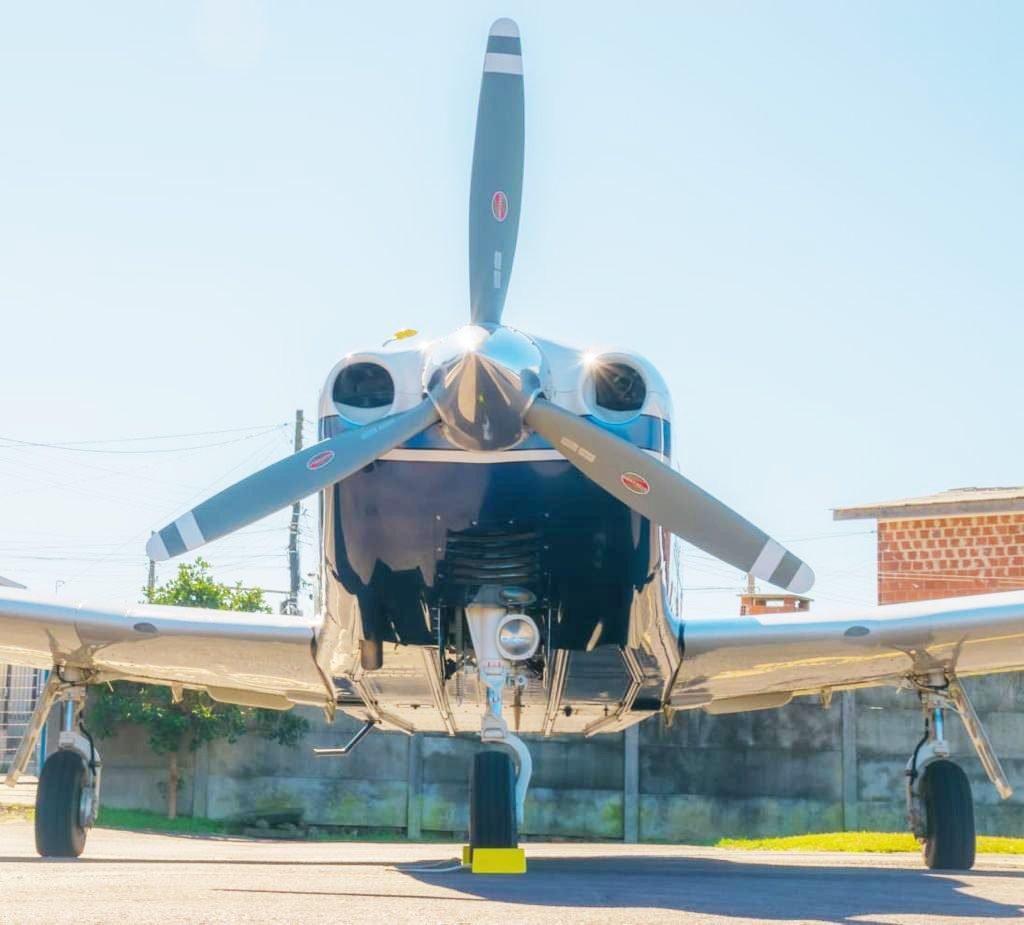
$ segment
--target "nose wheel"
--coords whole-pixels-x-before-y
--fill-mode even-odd
[[[516,800],[516,776],[511,754],[495,749],[488,749],[474,755],[470,778],[470,846],[472,850],[482,848],[513,849],[518,847],[518,834]]]

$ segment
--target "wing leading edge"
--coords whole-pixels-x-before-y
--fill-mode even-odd
[[[1008,592],[859,609],[831,614],[790,613],[719,619],[692,619],[685,621],[685,656],[670,700],[679,707],[734,703],[740,710],[780,704],[790,696],[843,688],[890,684],[907,677],[942,670],[962,676],[1024,669],[1024,592]],[[5,589],[0,596],[0,662],[50,668],[57,664],[87,670],[96,681],[123,679],[201,687],[225,700],[244,691],[278,701],[324,705],[332,699],[313,655],[320,622],[278,616],[151,605],[97,607]]]
[[[69,603],[66,598],[42,597],[4,588],[0,594],[0,662],[50,669],[56,665],[85,670],[93,681],[123,679],[208,689],[215,699],[258,705],[285,707],[295,703],[322,705],[332,702],[328,688],[314,661],[314,645],[320,622],[272,615],[153,605],[101,606]]]
[[[1024,669],[1024,592],[1005,592],[858,609],[835,614],[787,613],[723,619],[687,619],[684,632],[685,655],[671,701],[678,706],[705,706],[714,713],[714,704],[733,700],[738,709],[756,709],[758,697],[764,706],[778,706],[791,695],[815,693],[838,688],[882,685],[939,670],[963,676]]]

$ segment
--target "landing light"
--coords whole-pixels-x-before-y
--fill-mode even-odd
[[[497,643],[500,654],[505,658],[511,661],[523,661],[530,658],[537,650],[540,639],[539,629],[534,621],[524,614],[512,613],[503,618],[499,625],[497,635]]]

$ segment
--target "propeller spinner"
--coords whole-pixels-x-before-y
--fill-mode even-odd
[[[344,479],[442,420],[448,440],[470,451],[504,449],[518,444],[528,429],[538,433],[584,475],[627,506],[712,555],[756,577],[801,594],[811,588],[815,576],[806,564],[740,515],[653,456],[586,419],[557,406],[544,397],[547,384],[543,356],[530,338],[500,324],[515,252],[522,197],[524,142],[524,106],[521,47],[518,29],[510,19],[498,19],[491,28],[486,50],[477,121],[470,199],[469,248],[471,324],[438,343],[428,355],[423,383],[427,397],[416,407],[333,437],[265,468],[207,500],[151,537],[146,550],[152,560],[165,560],[223,536]]]

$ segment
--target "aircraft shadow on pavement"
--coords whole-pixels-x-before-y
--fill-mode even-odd
[[[603,909],[661,909],[705,915],[768,920],[872,921],[875,916],[887,921],[896,916],[938,916],[974,921],[990,919],[1022,921],[1024,907],[1024,869],[976,870],[968,873],[857,866],[811,866],[786,863],[753,863],[722,858],[646,856],[631,855],[577,858],[530,857],[527,876],[489,876],[441,868],[436,857],[420,861],[317,859],[168,858],[94,857],[43,860],[28,855],[0,858],[0,862],[82,865],[194,865],[316,867],[390,867],[426,887],[440,887],[463,894],[392,891],[373,893],[346,890],[341,878],[337,890],[299,890],[262,887],[224,889],[228,891],[338,897],[353,896],[448,901],[489,901],[539,906]],[[1020,901],[1008,903],[971,895],[970,890],[989,878],[1020,883]]]
[[[935,872],[877,867],[820,867],[741,862],[715,858],[610,856],[599,858],[530,858],[529,873],[523,877],[473,875],[463,870],[452,875],[405,871],[407,875],[423,883],[441,885],[475,897],[500,902],[569,907],[662,909],[699,914],[770,920],[781,919],[844,921],[860,917],[860,921],[870,921],[872,916],[939,916],[966,919],[1019,919],[1024,911],[1024,883],[1020,888],[1021,904],[999,902],[971,895],[968,879],[1005,878],[1019,882],[1024,871]]]

